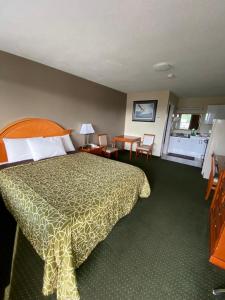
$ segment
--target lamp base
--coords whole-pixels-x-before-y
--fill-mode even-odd
[[[89,134],[85,134],[85,145],[86,147],[89,143]]]
[[[91,134],[85,134],[85,145],[90,145],[89,139],[90,135]]]

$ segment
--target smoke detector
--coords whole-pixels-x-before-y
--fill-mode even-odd
[[[172,67],[172,65],[166,62],[159,62],[161,63],[157,63],[153,65],[154,70],[157,71],[167,71],[171,69]]]
[[[175,74],[174,73],[170,73],[167,75],[168,79],[172,79],[175,78]]]

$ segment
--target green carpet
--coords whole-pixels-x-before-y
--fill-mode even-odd
[[[157,300],[173,300],[177,299],[188,300],[225,299],[224,296],[215,298],[211,293],[213,287],[225,286],[225,271],[211,265],[208,261],[209,256],[208,243],[209,238],[208,217],[208,210],[209,204],[205,202],[204,197],[206,181],[201,178],[200,169],[154,158],[148,161],[144,158],[139,158],[136,162],[135,158],[132,163],[140,167],[146,172],[153,190],[149,199],[141,199],[134,208],[131,214],[119,221],[105,241],[99,244],[87,260],[77,271],[77,276],[81,300]],[[15,260],[15,266],[13,276],[10,300],[43,300],[56,299],[56,296],[46,297],[42,296],[41,292],[43,271],[43,263],[24,237],[20,234],[17,254]],[[128,162],[128,153],[120,154],[120,160]]]

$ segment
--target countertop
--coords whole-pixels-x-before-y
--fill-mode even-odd
[[[198,135],[194,136],[188,134],[184,135],[186,134],[182,135],[184,134],[172,134],[169,136],[177,138],[193,139],[209,139],[209,137],[205,136]]]

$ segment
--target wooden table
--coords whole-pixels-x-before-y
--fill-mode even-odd
[[[141,141],[141,137],[131,136],[123,135],[119,135],[121,136],[115,136],[112,140],[112,142],[116,144],[117,142],[121,142],[123,146],[123,150],[124,148],[124,144],[126,143],[130,143],[130,161],[132,158],[132,149],[133,143],[136,143]]]

